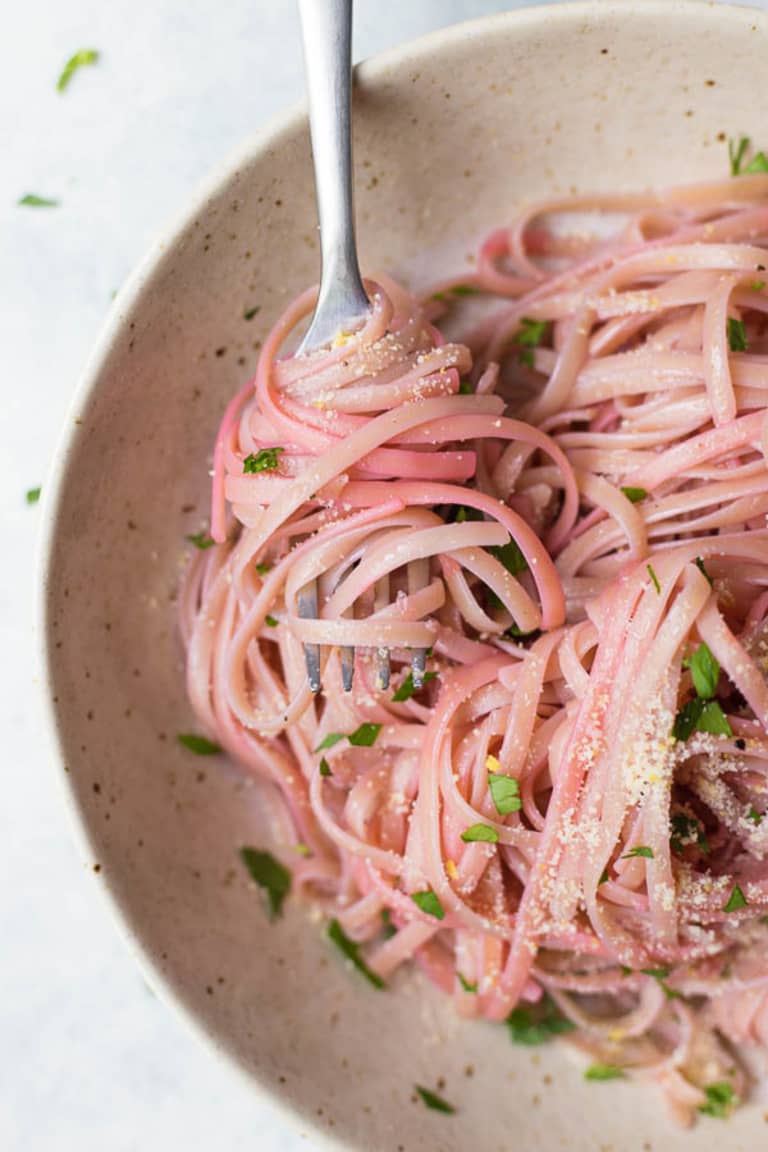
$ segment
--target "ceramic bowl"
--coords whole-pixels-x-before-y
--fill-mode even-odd
[[[726,1123],[704,1119],[691,1135],[676,1131],[651,1085],[584,1083],[581,1065],[562,1048],[515,1049],[502,1026],[458,1021],[449,1006],[416,975],[400,977],[387,992],[376,992],[340,962],[318,925],[298,906],[273,927],[237,859],[237,846],[260,839],[260,791],[229,765],[192,756],[174,738],[194,725],[187,702],[174,606],[188,534],[207,521],[210,448],[223,405],[255,367],[260,341],[289,298],[318,277],[318,251],[308,132],[299,110],[268,127],[219,173],[139,269],[120,297],[83,379],[48,486],[41,596],[50,723],[85,852],[154,984],[230,1062],[301,1121],[320,1145],[377,1152],[500,1152],[505,1150],[706,1149],[734,1152],[766,1138],[762,1104],[749,1104]],[[727,169],[726,135],[744,132],[766,145],[768,13],[674,0],[600,1],[521,11],[448,29],[362,65],[357,72],[354,116],[357,205],[363,267],[391,270],[416,286],[450,266],[464,266],[479,236],[525,199],[590,190],[627,190],[722,175]],[[459,1108],[453,1117],[429,1111],[413,1096],[415,1083],[436,1087]]]

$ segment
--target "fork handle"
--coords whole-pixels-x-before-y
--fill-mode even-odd
[[[366,315],[370,305],[362,283],[356,250],[353,205],[351,151],[351,58],[352,0],[299,0],[303,42],[321,243],[322,267],[320,293],[314,319],[303,345],[310,348],[329,342],[343,324]]]

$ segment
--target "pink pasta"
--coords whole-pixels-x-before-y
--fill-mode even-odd
[[[201,724],[244,769],[277,786],[274,850],[292,873],[294,891],[319,904],[360,948],[369,972],[384,981],[413,960],[454,1000],[458,1013],[520,1024],[550,1022],[604,1066],[654,1078],[684,1123],[700,1109],[721,1114],[748,1094],[748,1078],[731,1046],[768,1042],[768,472],[768,176],[759,174],[647,196],[592,198],[536,205],[485,240],[470,274],[444,280],[417,298],[383,275],[366,283],[374,307],[365,326],[315,354],[292,356],[289,350],[316,297],[310,290],[289,307],[265,342],[256,374],[227,408],[215,447],[211,547],[191,562],[181,603],[189,697]],[[303,645],[320,645],[323,692],[311,694]],[[318,619],[300,618],[297,597],[311,580],[320,588]],[[353,690],[342,690],[340,647],[357,649]],[[426,684],[414,687],[409,658],[428,648]],[[381,685],[381,649],[391,654],[392,684]]]

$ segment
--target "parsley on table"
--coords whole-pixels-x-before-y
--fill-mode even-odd
[[[18,205],[31,207],[48,208],[59,206],[60,201],[57,199],[43,197],[32,193],[27,193],[18,200]]]
[[[605,1081],[625,1078],[625,1071],[619,1066],[603,1063],[594,1063],[585,1070],[584,1077],[586,1080],[597,1081]]]
[[[99,52],[94,49],[81,49],[72,55],[67,61],[57,81],[57,91],[60,93],[66,90],[72,78],[76,71],[83,67],[95,65],[99,59]]]
[[[41,487],[38,486],[27,490],[25,494],[26,503],[29,505],[33,505],[39,502],[41,491]]]

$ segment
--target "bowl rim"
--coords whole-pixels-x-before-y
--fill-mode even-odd
[[[35,557],[35,611],[34,642],[39,708],[43,731],[41,747],[46,750],[59,784],[72,838],[82,861],[90,861],[96,853],[72,775],[66,767],[59,713],[53,699],[52,642],[49,607],[49,591],[65,476],[77,453],[80,437],[79,416],[97,390],[102,368],[145,287],[171,257],[179,240],[210,201],[220,195],[239,170],[280,144],[307,120],[306,101],[302,99],[268,118],[256,131],[233,147],[192,190],[182,206],[157,232],[132,270],[106,316],[73,391],[42,488],[41,521]],[[387,80],[387,70],[426,56],[434,56],[469,37],[487,36],[497,29],[532,28],[543,24],[567,26],[607,16],[654,20],[674,14],[696,19],[706,9],[711,23],[747,16],[768,31],[768,8],[740,2],[734,4],[712,3],[708,0],[554,0],[548,3],[488,14],[438,28],[361,61],[354,68],[355,82],[374,86]],[[329,1134],[303,1105],[291,1102],[239,1059],[185,1003],[172,978],[144,946],[127,902],[113,886],[108,867],[100,871],[96,887],[120,938],[148,984],[186,1032],[193,1035],[223,1068],[234,1074],[285,1127],[312,1139],[319,1152],[361,1152],[345,1136]]]

